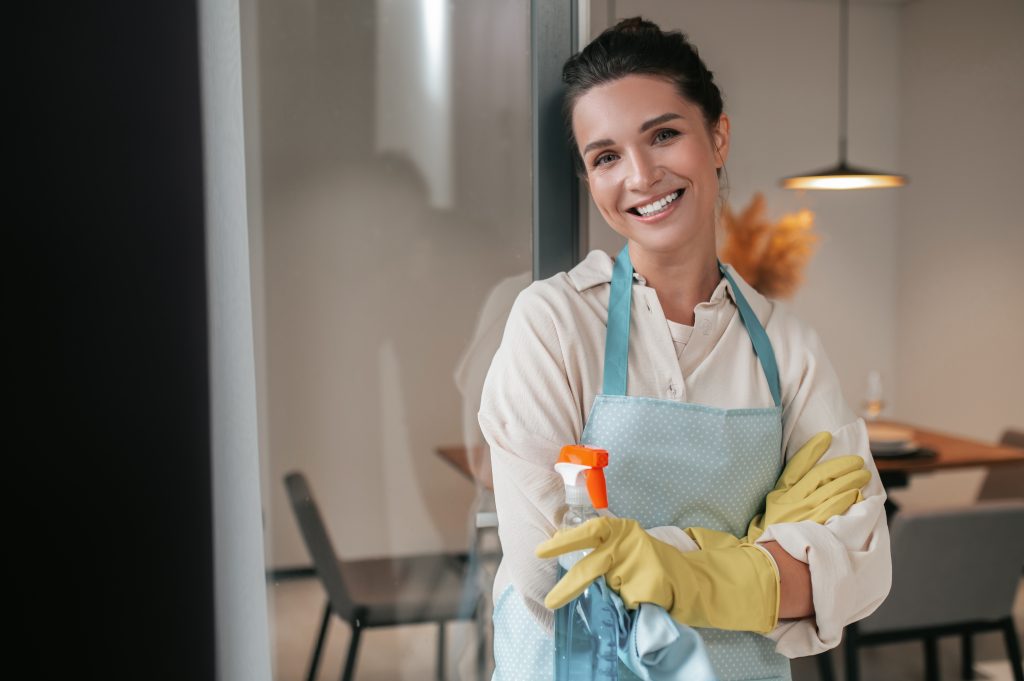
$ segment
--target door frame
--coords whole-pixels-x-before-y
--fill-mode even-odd
[[[578,50],[580,17],[578,0],[552,2],[548,0],[531,0],[532,120],[533,280],[546,278],[576,266],[581,254],[581,221],[580,184],[576,174],[561,109],[564,89],[561,78],[563,63]]]

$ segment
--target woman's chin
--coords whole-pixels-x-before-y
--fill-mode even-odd
[[[671,254],[694,247],[702,241],[698,230],[678,225],[650,225],[643,229],[632,229],[627,233],[619,232],[631,242],[645,251],[654,254]]]

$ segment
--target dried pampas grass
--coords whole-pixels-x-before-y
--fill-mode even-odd
[[[724,236],[719,252],[719,259],[730,264],[748,283],[765,296],[776,298],[791,297],[803,281],[803,271],[815,251],[818,238],[813,232],[814,213],[806,209],[783,215],[779,221],[774,223],[765,216],[765,201],[762,193],[757,193],[739,215],[733,213],[729,206],[724,207],[721,220]]]

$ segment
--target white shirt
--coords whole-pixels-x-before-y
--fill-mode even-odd
[[[608,301],[613,261],[605,252],[594,251],[571,271],[532,284],[517,297],[484,386],[478,421],[490,447],[503,558],[493,587],[496,599],[510,583],[516,586],[531,613],[550,629],[553,615],[543,605],[543,598],[556,580],[555,562],[537,559],[532,550],[558,528],[564,497],[562,482],[552,468],[562,445],[578,443],[594,399],[601,392]],[[777,652],[792,657],[812,654],[837,646],[844,626],[867,616],[886,598],[891,582],[889,540],[883,504],[886,497],[870,453],[865,425],[845,404],[836,375],[816,334],[783,306],[760,295],[729,269],[770,338],[780,371],[783,411],[783,453],[787,461],[813,434],[828,430],[834,437],[826,459],[845,454],[860,454],[873,477],[863,491],[864,501],[822,525],[811,521],[770,526],[757,542],[777,541],[790,555],[810,565],[815,617],[782,621],[769,636],[777,641]],[[634,280],[626,394],[730,408],[758,408],[774,406],[767,382],[733,300],[730,284],[723,278],[709,300],[696,306],[694,327],[679,355],[656,292],[638,274]]]
[[[668,320],[668,324],[669,332],[675,348],[677,357],[682,361],[682,353],[693,331],[693,327]],[[689,372],[685,371],[685,367],[681,367],[685,376]]]

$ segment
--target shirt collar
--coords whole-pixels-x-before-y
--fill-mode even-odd
[[[614,264],[614,258],[602,250],[593,250],[578,265],[567,273],[578,292],[597,286],[610,283]],[[759,319],[765,320],[770,312],[772,303],[749,285],[729,263],[724,265],[734,279]],[[727,279],[723,277],[708,302],[700,304],[712,307],[717,307],[728,300],[735,306],[735,295]],[[634,279],[643,285],[647,284],[640,275],[634,273]]]

